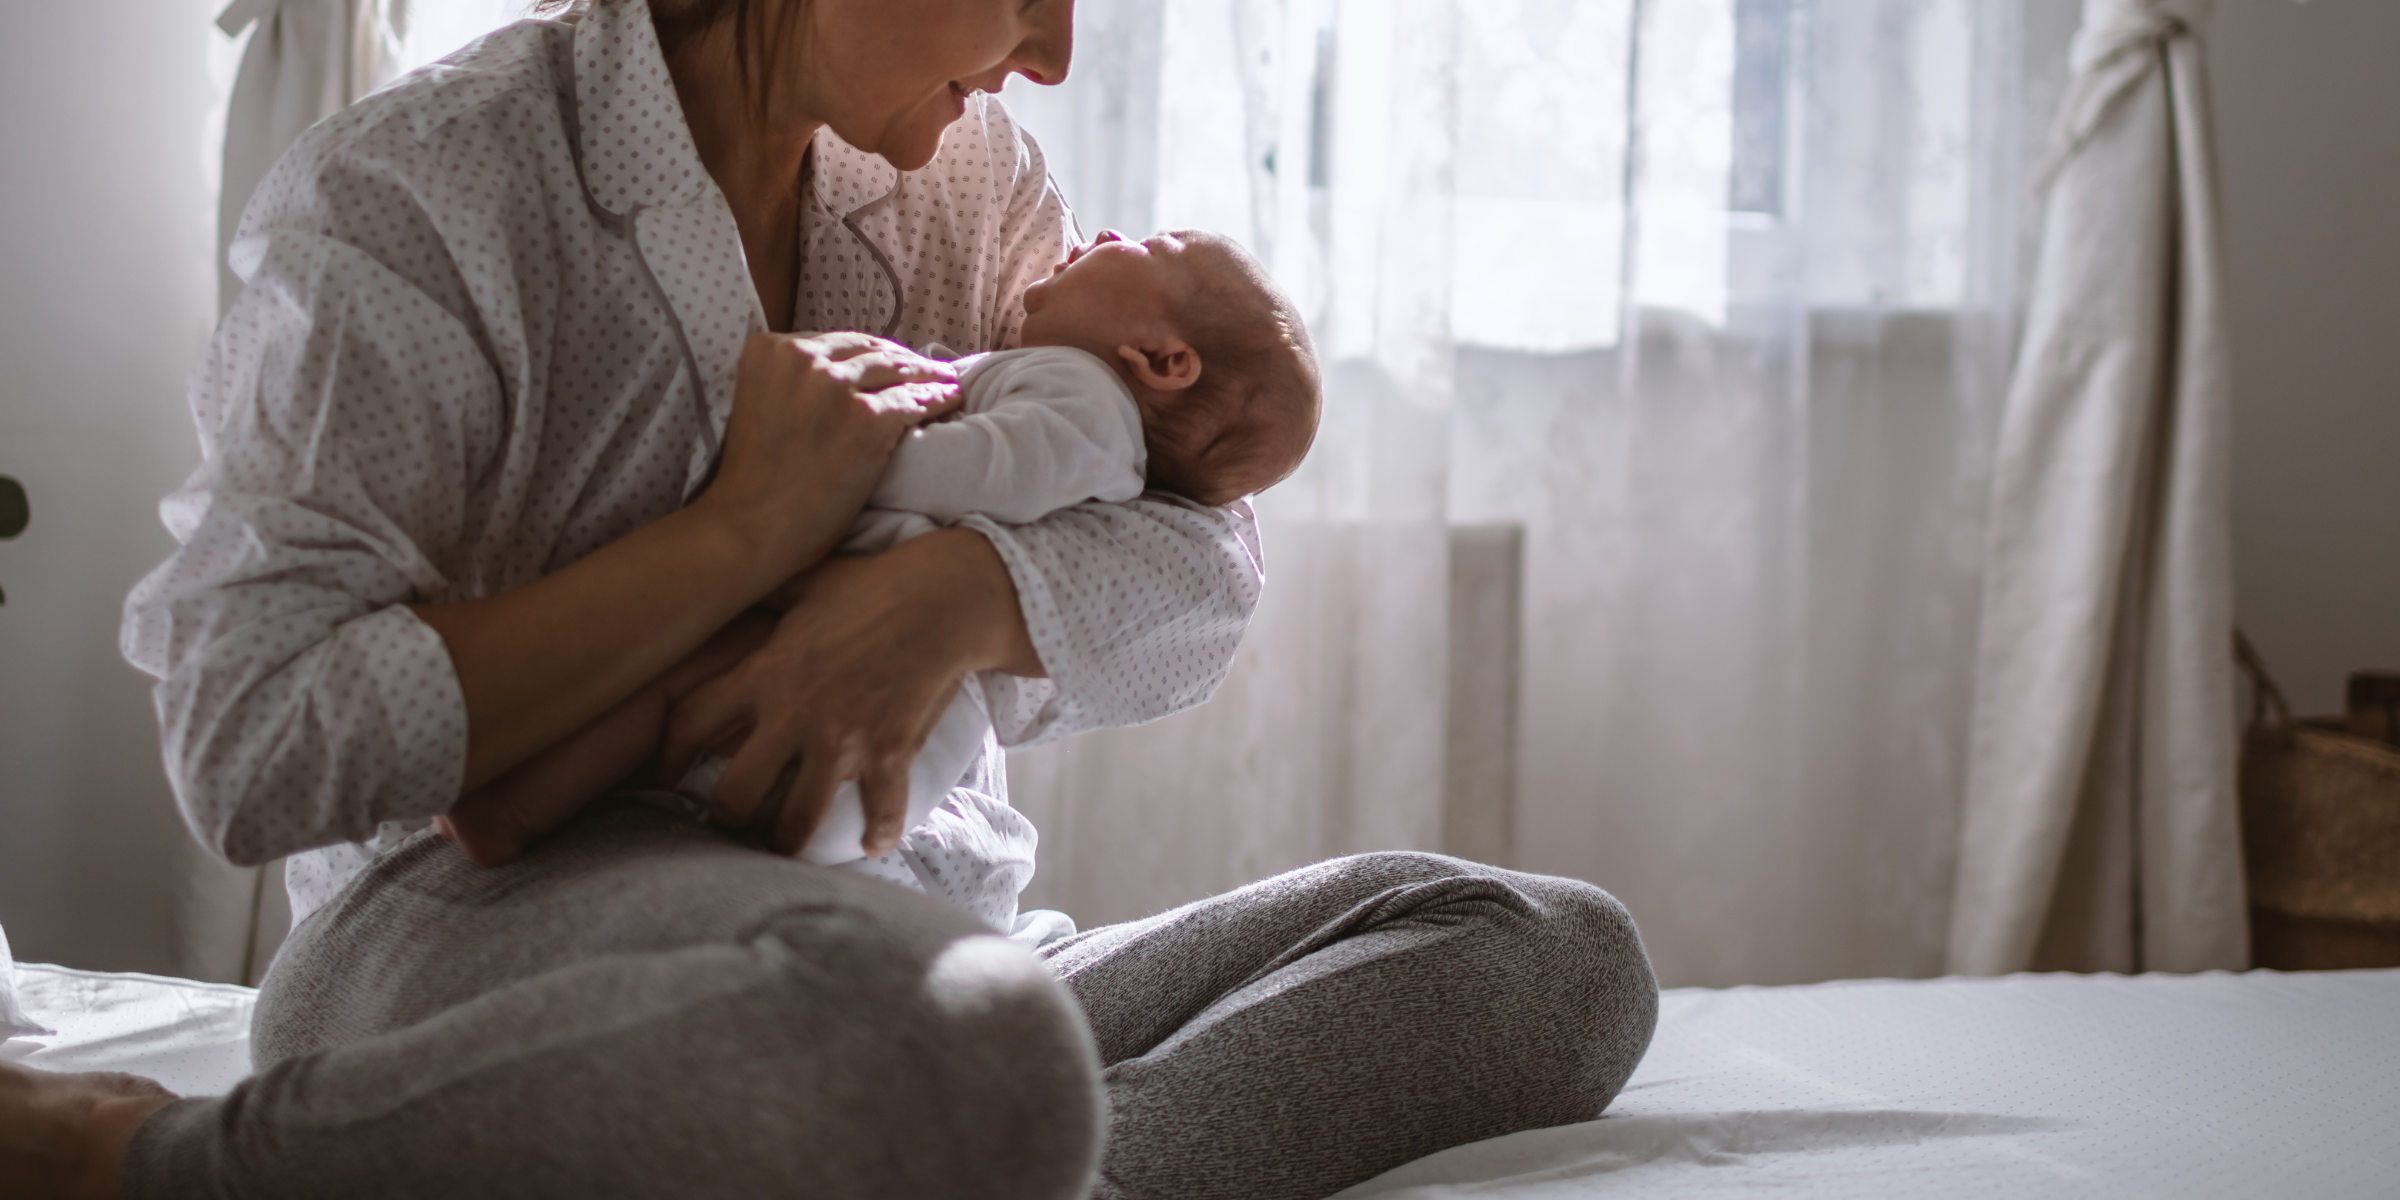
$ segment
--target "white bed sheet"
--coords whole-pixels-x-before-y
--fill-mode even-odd
[[[146,975],[99,973],[40,964],[19,964],[15,970],[18,998],[33,1019],[55,1031],[55,1036],[11,1038],[0,1044],[0,1059],[50,1071],[118,1071],[154,1078],[170,1090],[187,1096],[224,1094],[249,1072],[249,1025],[256,992],[249,988]]]
[[[1343,1200],[1496,1197],[1517,1200],[1626,1196],[1959,1197],[2400,1197],[2400,971],[2128,977],[2048,975],[1667,992],[1656,1043],[1617,1103],[1598,1121],[1502,1137],[1429,1156],[1342,1193]]]
[[[2400,970],[2334,973],[2171,976],[2028,976],[1666,992],[1656,1042],[1622,1097],[1601,1120],[1497,1138],[1429,1156],[1342,1193],[1342,1200],[1446,1200],[1452,1198],[1714,1197],[1772,1190],[1792,1197],[2174,1197],[2400,1197]],[[0,1042],[0,1057],[54,1070],[118,1070],[151,1076],[182,1094],[222,1094],[247,1072],[249,988],[22,964],[17,985],[29,1011],[59,1036]]]

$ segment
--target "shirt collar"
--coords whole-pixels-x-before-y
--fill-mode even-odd
[[[819,205],[839,219],[846,219],[860,209],[891,195],[898,186],[902,174],[881,156],[864,152],[846,143],[828,127],[819,129],[812,143],[811,183]]]
[[[596,205],[621,216],[641,207],[687,204],[701,200],[713,185],[693,141],[659,45],[647,0],[628,0],[624,3],[591,5],[578,22],[573,46],[579,145],[586,188]]]
[[[574,38],[575,86],[585,183],[595,203],[621,216],[638,207],[694,202],[712,185],[683,115],[646,0],[628,0],[624,3],[593,5],[581,18]],[[840,219],[892,194],[902,174],[881,156],[855,149],[827,128],[820,128],[813,142],[812,185],[819,204]]]

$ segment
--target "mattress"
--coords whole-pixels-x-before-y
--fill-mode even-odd
[[[1600,1120],[1492,1139],[1429,1156],[1341,1193],[1342,1199],[1717,1197],[1771,1190],[1795,1197],[2400,1197],[2400,971],[2128,977],[2046,975],[1665,992],[1656,1042],[1621,1097]],[[249,989],[25,964],[17,972],[24,1007],[58,1036],[0,1043],[0,1057],[51,1070],[119,1070],[151,1076],[184,1095],[223,1093],[246,1072]]]
[[[2051,975],[1666,992],[1656,1041],[1620,1099],[1597,1121],[1502,1137],[1429,1156],[1342,1193],[1342,1199],[1716,1197],[1773,1192],[1796,1197],[2400,1197],[2400,971],[2126,976]]]

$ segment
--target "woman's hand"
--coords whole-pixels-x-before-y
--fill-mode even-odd
[[[698,500],[522,587],[477,600],[414,605],[411,610],[443,639],[457,676],[468,718],[468,749],[462,792],[472,792],[575,732],[657,677],[792,575],[824,557],[852,523],[905,430],[957,404],[954,369],[867,334],[828,334],[805,338],[761,335],[746,344],[718,477]]]
[[[756,531],[769,555],[790,561],[787,573],[807,567],[828,552],[855,519],[901,437],[913,427],[959,405],[955,368],[864,332],[795,335],[759,334],[749,338],[741,358],[722,459],[702,501]]]
[[[714,787],[712,818],[741,831],[759,823],[772,850],[794,855],[806,842],[842,781],[859,781],[870,856],[890,852],[904,830],[909,766],[961,682],[971,672],[993,669],[1031,677],[1042,674],[1005,568],[987,540],[970,530],[949,530],[918,537],[877,556],[836,558],[809,572],[787,594],[792,602],[769,641],[737,667],[695,691],[672,711],[660,777],[678,779],[699,751],[714,748],[731,752],[731,762]]]

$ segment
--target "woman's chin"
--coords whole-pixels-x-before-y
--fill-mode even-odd
[[[929,121],[908,127],[888,128],[870,143],[844,138],[853,145],[881,157],[900,172],[911,172],[926,166],[939,151],[950,122],[945,120],[938,124]]]
[[[972,96],[953,88],[916,110],[887,130],[876,152],[900,171],[909,172],[922,168],[938,154],[948,129],[966,113],[971,104]]]
[[[879,155],[898,170],[904,173],[916,171],[926,166],[939,151],[941,140],[938,136],[920,144],[913,142],[908,146],[879,149]]]

